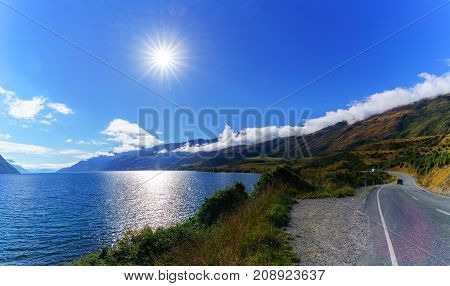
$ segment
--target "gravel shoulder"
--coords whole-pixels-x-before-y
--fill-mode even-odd
[[[356,265],[359,257],[366,245],[367,241],[369,225],[369,220],[364,211],[363,206],[367,191],[360,190],[355,197],[299,200],[293,207],[291,214],[292,218],[288,230],[291,237],[290,242],[294,252],[297,253],[300,265]]]

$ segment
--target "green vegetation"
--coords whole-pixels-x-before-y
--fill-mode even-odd
[[[448,134],[449,130],[450,107],[449,103],[450,99],[448,95],[429,100],[420,101],[414,104],[412,110],[407,114],[402,117],[400,133],[398,134],[402,137],[410,137],[425,136],[441,134]]]
[[[299,198],[304,199],[317,199],[331,197],[335,197],[339,198],[343,197],[352,196],[355,194],[355,190],[351,187],[347,186],[346,187],[338,188],[339,189],[328,188],[317,192],[307,193],[300,195]]]
[[[417,177],[420,183],[438,193],[448,195],[450,194],[450,134],[445,135],[425,136],[386,140],[358,147],[353,153],[360,158],[366,163],[374,166],[378,169],[403,171],[411,174]]]
[[[203,225],[210,226],[217,222],[220,217],[226,214],[231,212],[246,202],[248,198],[248,195],[245,190],[245,186],[241,183],[237,183],[231,187],[221,190],[220,190],[210,197],[205,200],[203,204],[200,208],[195,218],[196,221]]]
[[[414,155],[406,160],[406,164],[409,164],[415,168],[418,175],[425,175],[432,171],[434,167],[435,168],[442,168],[450,164],[450,152],[431,152],[433,153]],[[401,167],[405,164],[400,164]]]
[[[302,196],[302,198],[342,197],[353,195],[355,188],[385,183],[394,180],[391,176],[384,172],[376,171],[372,172],[371,167],[367,165],[355,154],[347,152],[343,152],[316,158],[306,161],[299,169],[299,173],[304,177],[309,179],[314,185],[318,186],[319,191],[310,194]]]

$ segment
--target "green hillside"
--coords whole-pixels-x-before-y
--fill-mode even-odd
[[[423,100],[409,105],[396,108],[351,125],[344,123],[339,123],[303,137],[293,137],[266,142],[251,146],[241,146],[227,149],[223,151],[215,158],[200,162],[191,166],[195,169],[221,171],[260,172],[271,168],[282,163],[291,165],[313,173],[318,169],[314,162],[323,162],[323,169],[335,163],[328,160],[334,156],[353,156],[352,164],[357,164],[358,168],[366,170],[374,168],[378,170],[402,170],[417,176],[421,183],[437,192],[446,194],[450,192],[449,166],[450,160],[450,96],[446,95],[430,99]]]

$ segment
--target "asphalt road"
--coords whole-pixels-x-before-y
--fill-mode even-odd
[[[389,184],[381,186],[370,193],[365,202],[365,210],[370,218],[368,243],[366,247],[358,261],[358,265],[450,265],[450,198],[431,193],[416,184],[415,179],[406,174],[393,172],[392,174],[402,179],[404,183],[403,185]]]

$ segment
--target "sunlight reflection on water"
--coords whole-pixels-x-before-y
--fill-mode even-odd
[[[212,173],[181,171],[135,171],[131,172],[106,172],[75,174],[0,175],[0,264],[27,265],[54,265],[69,261],[85,253],[97,250],[103,245],[111,244],[119,238],[126,229],[137,229],[147,225],[154,227],[165,227],[185,220],[192,215],[206,197],[218,190],[239,180],[250,188],[258,178],[259,174],[219,173]]]

